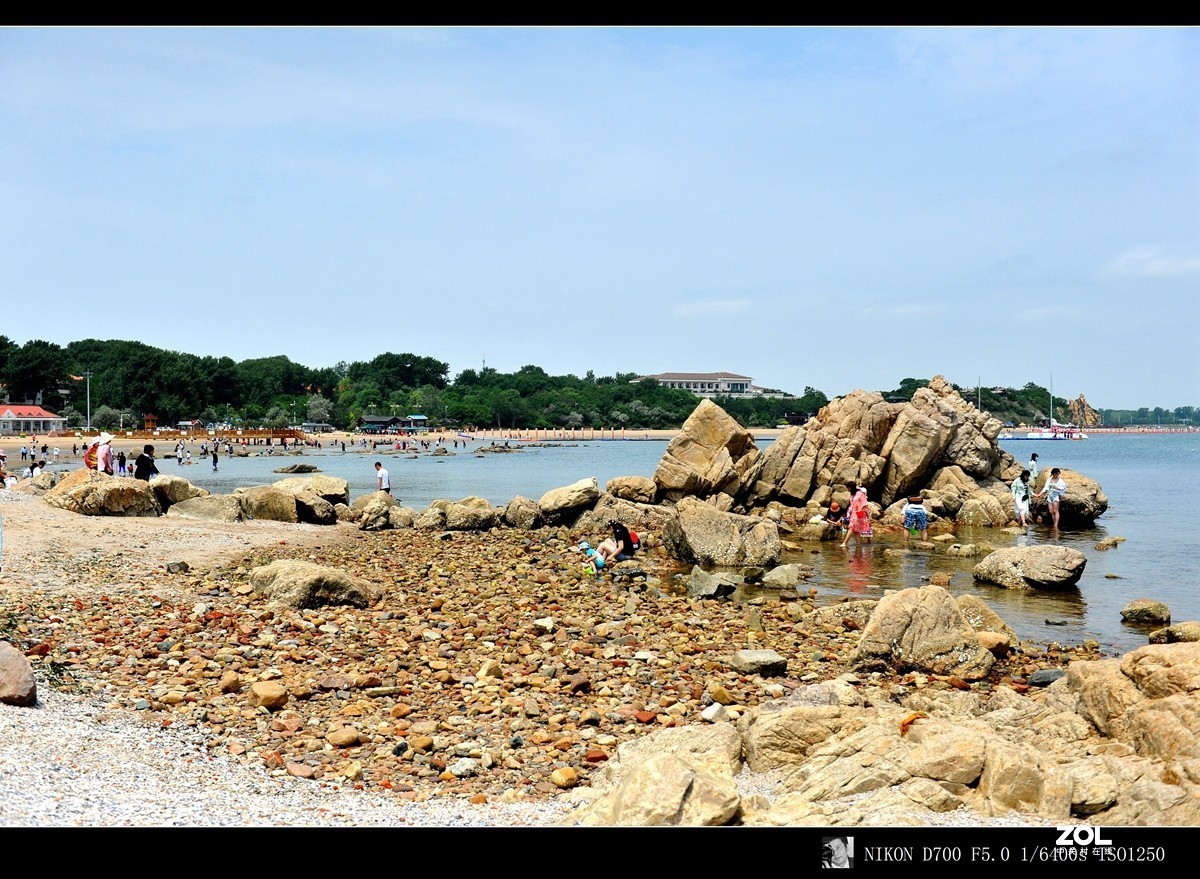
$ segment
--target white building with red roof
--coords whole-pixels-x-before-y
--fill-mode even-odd
[[[66,419],[51,412],[40,406],[32,405],[0,404],[0,434],[47,434],[53,431],[66,430]]]

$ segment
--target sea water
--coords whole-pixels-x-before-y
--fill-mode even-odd
[[[1200,433],[1097,435],[1078,441],[1001,441],[1001,446],[1023,462],[1036,450],[1042,470],[1037,487],[1052,466],[1076,471],[1100,483],[1110,506],[1092,528],[1053,535],[1046,526],[1034,526],[1026,536],[1010,536],[994,528],[955,528],[957,542],[997,546],[1056,544],[1079,549],[1088,559],[1078,587],[1061,591],[1016,591],[974,582],[971,573],[979,558],[951,558],[943,552],[914,551],[904,555],[883,552],[903,546],[902,534],[878,534],[871,546],[842,550],[836,542],[805,543],[800,551],[786,553],[783,561],[811,565],[817,572],[802,588],[816,588],[823,597],[878,598],[886,590],[923,585],[935,573],[949,573],[951,593],[980,595],[1025,641],[1070,645],[1094,638],[1106,654],[1116,655],[1147,643],[1148,627],[1123,623],[1119,611],[1134,598],[1154,598],[1168,604],[1174,621],[1200,620],[1199,581],[1192,528],[1198,517],[1187,506],[1200,500]],[[304,455],[220,456],[217,473],[193,444],[194,465],[159,461],[162,473],[179,475],[214,493],[227,493],[240,486],[267,484],[286,477],[273,471],[294,463],[315,464],[321,473],[347,480],[352,498],[376,490],[375,460],[390,470],[393,495],[404,505],[421,511],[436,499],[458,500],[473,495],[498,505],[520,495],[536,500],[546,491],[594,476],[601,487],[614,476],[652,475],[668,443],[656,440],[596,440],[510,445],[515,451],[476,451],[491,442],[472,441],[444,456],[399,452],[389,446],[374,451],[351,448],[306,450]],[[1096,544],[1108,536],[1126,538],[1113,549],[1097,551]],[[771,440],[758,439],[760,449]]]

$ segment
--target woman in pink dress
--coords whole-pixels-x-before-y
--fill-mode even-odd
[[[869,543],[872,536],[872,527],[866,489],[862,487],[851,486],[852,496],[848,512],[849,523],[848,530],[841,546],[846,547],[851,537],[854,537],[859,544]]]

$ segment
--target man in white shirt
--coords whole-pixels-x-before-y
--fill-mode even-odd
[[[382,465],[378,460],[375,464],[375,468],[377,472],[377,490],[390,494],[391,489],[389,472]]]

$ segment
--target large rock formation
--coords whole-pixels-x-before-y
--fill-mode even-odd
[[[670,442],[654,474],[654,481],[661,497],[674,502],[688,495],[708,496],[719,492],[736,497],[742,488],[741,471],[758,456],[752,435],[711,400],[703,399],[685,422],[680,433]]]
[[[1078,426],[1083,428],[1100,426],[1102,422],[1100,413],[1096,410],[1089,406],[1083,394],[1080,394],[1077,399],[1069,401],[1067,405],[1070,413],[1070,421]]]
[[[890,404],[878,393],[856,390],[827,404],[806,425],[788,428],[761,453],[748,433],[709,399],[701,402],[667,449],[654,475],[658,497],[673,503],[689,496],[711,501],[718,509],[756,515],[776,503],[817,512],[833,499],[846,506],[851,482],[867,488],[870,500],[886,510],[918,492],[936,517],[984,525],[1005,525],[1014,521],[1008,486],[1022,466],[996,442],[1003,424],[966,401],[944,377],[936,376],[908,402]],[[1087,526],[1107,509],[1107,500],[1097,484],[1073,472],[1061,509],[1063,527]]]

